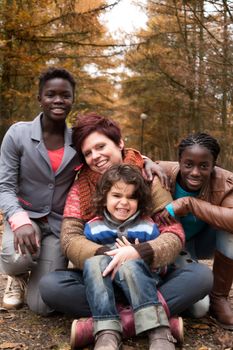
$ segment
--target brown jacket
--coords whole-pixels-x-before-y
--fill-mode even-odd
[[[215,166],[209,181],[203,185],[203,186],[198,197],[185,197],[177,199],[172,202],[174,211],[177,216],[184,216],[189,213],[191,213],[205,222],[219,229],[233,233],[233,173],[219,167]],[[170,176],[172,185],[171,191],[174,193],[177,176],[179,172],[179,162],[160,161],[159,164],[165,171],[168,176]]]
[[[67,198],[67,202],[65,210],[65,216],[63,220],[61,234],[61,244],[63,252],[74,265],[76,267],[82,269],[85,260],[95,255],[102,254],[107,248],[89,240],[85,237],[83,231],[85,221],[75,213],[75,208],[71,207],[76,205],[74,200],[70,201],[69,197],[77,193],[79,183],[76,181],[73,185]],[[179,222],[166,226],[159,223],[159,227],[161,234],[159,237],[154,240],[139,244],[135,246],[142,259],[146,261],[154,268],[167,265],[174,260],[184,244],[184,232],[180,223]],[[165,205],[171,202],[172,198],[170,193],[164,189],[162,187],[159,180],[156,177],[153,182],[152,190],[154,203],[154,210],[155,216],[160,210],[164,209]]]

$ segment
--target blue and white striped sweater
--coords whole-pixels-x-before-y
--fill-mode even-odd
[[[136,238],[138,238],[139,242],[143,242],[157,238],[159,234],[159,230],[156,224],[148,217],[140,217],[139,212],[135,214],[125,222],[121,224],[117,223],[110,218],[109,214],[105,212],[103,217],[96,217],[85,224],[84,231],[85,236],[90,240],[100,244],[114,246],[116,238],[120,238],[124,236],[132,243],[134,243]]]

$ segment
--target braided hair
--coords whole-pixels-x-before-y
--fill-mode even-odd
[[[220,151],[220,147],[218,142],[215,138],[208,134],[204,133],[196,133],[194,134],[188,135],[188,137],[182,140],[179,145],[178,148],[178,153],[179,159],[181,158],[182,154],[187,147],[190,147],[194,145],[198,145],[207,148],[213,156],[214,162],[216,162],[218,156]]]

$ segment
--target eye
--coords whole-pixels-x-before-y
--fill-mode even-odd
[[[206,170],[209,168],[209,164],[205,163],[204,163],[202,164],[201,165],[201,169]]]
[[[51,98],[55,95],[53,94],[55,93],[49,92],[45,94],[46,97]]]
[[[136,200],[136,195],[134,194],[130,196],[127,198],[130,200]]]
[[[72,96],[69,94],[64,94],[63,97],[65,99],[72,99]]]
[[[187,162],[186,164],[185,162],[185,167],[187,168],[191,168],[192,167],[192,163],[191,162]]]
[[[120,198],[121,197],[120,194],[115,193],[111,195],[116,198]]]
[[[105,146],[105,144],[100,144],[96,146],[96,149],[99,150],[103,149]]]
[[[89,151],[85,152],[84,151],[83,155],[85,158],[89,157],[91,154],[91,152]]]

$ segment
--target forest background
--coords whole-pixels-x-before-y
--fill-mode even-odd
[[[163,0],[133,1],[148,18],[146,27],[128,35],[112,36],[103,20],[103,14],[119,5],[122,0],[39,0],[0,0],[0,141],[11,124],[20,120],[32,120],[39,112],[37,97],[38,75],[48,66],[65,67],[73,74],[77,82],[76,101],[69,120],[72,125],[77,113],[95,111],[116,119],[122,128],[126,146],[140,149],[153,159],[176,159],[176,147],[180,139],[191,132],[200,131],[209,132],[218,139],[222,147],[220,164],[233,171],[233,1],[222,0],[216,1],[191,1]],[[148,118],[142,122],[140,117],[143,112]]]

